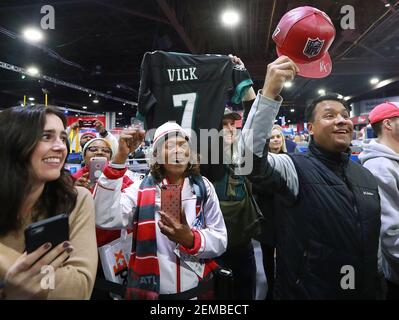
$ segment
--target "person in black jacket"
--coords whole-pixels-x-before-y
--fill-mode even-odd
[[[254,153],[253,182],[268,180],[278,200],[279,205],[275,214],[278,218],[276,250],[277,254],[274,299],[376,299],[377,255],[380,224],[380,201],[377,184],[371,173],[360,165],[350,160],[350,144],[353,131],[353,124],[349,117],[349,110],[345,103],[336,96],[326,96],[316,99],[307,109],[308,130],[311,136],[308,153],[285,155],[269,155],[262,158],[265,144],[282,101],[280,93],[286,80],[292,80],[298,71],[297,66],[287,56],[281,56],[268,66],[264,85],[252,107],[242,133],[241,152],[245,148]]]
[[[252,190],[257,203],[264,217],[262,224],[262,232],[256,239],[261,243],[263,267],[267,283],[267,289],[266,300],[273,300],[274,283],[275,275],[275,263],[276,231],[275,210],[276,212],[275,203],[276,203],[274,194],[270,180],[266,178],[262,179],[257,178],[255,184],[252,184]],[[270,140],[265,149],[274,154],[287,154],[287,149],[283,132],[281,127],[275,124],[272,128]],[[267,157],[267,151],[264,156]]]

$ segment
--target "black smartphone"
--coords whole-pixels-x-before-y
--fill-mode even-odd
[[[69,232],[68,215],[64,214],[62,214],[46,219],[45,219],[29,225],[24,231],[25,235],[25,249],[28,254],[34,251],[49,241],[52,245],[52,248],[65,241],[69,240]]]

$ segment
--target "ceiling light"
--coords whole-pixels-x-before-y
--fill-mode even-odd
[[[290,109],[291,114],[292,113],[295,112],[295,109]]]
[[[292,121],[290,120],[286,121],[289,123]]]
[[[326,93],[325,89],[319,89],[318,92],[319,95],[325,95]]]
[[[123,113],[121,112],[119,112],[118,115],[123,115]]]
[[[227,10],[222,13],[221,18],[223,24],[229,27],[233,27],[237,25],[238,24],[240,20],[240,16],[237,11],[233,10]]]
[[[370,80],[370,84],[374,84],[373,85],[378,83],[379,81],[379,79],[377,78],[371,78]]]
[[[123,103],[123,106],[127,105],[125,104],[127,103]]]
[[[82,109],[87,109],[87,106],[82,106]]]
[[[284,84],[285,89],[286,88],[288,88],[292,87],[293,83],[290,81],[286,81]]]
[[[21,78],[24,79],[27,77],[24,75],[22,75]]]
[[[28,67],[26,71],[27,71],[27,73],[31,76],[37,76],[39,74],[39,70],[35,67],[31,66],[33,67]]]
[[[28,100],[31,101],[35,101],[35,98],[33,97],[29,97]]]
[[[25,39],[26,40],[30,42],[39,42],[43,40],[43,33],[39,30],[35,28],[28,28],[23,31],[23,35]]]
[[[99,103],[99,99],[98,98],[94,98],[96,99],[93,99],[93,103],[98,104]]]
[[[31,106],[34,106],[36,104],[34,103],[30,103]]]
[[[390,7],[390,5],[391,4],[387,3],[386,2],[385,7],[389,8],[387,7]]]

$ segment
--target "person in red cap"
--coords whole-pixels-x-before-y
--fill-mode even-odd
[[[381,196],[381,231],[380,235],[381,251],[382,255],[381,260],[381,267],[387,282],[387,299],[399,299],[399,201],[399,108],[395,103],[385,102],[375,107],[369,114],[369,122],[378,138],[363,146],[363,150],[359,157],[361,162],[375,177],[378,183],[380,198]]]
[[[288,11],[280,20],[272,36],[272,38],[276,44],[276,48],[278,56],[284,55],[289,57],[296,64],[299,69],[298,75],[310,78],[322,78],[327,76],[331,73],[332,67],[332,63],[328,51],[335,37],[336,32],[333,24],[327,14],[313,7],[307,6],[303,6]]]
[[[252,151],[254,160],[251,180],[255,184],[268,182],[276,200],[276,277],[274,291],[274,299],[377,299],[377,260],[380,226],[380,201],[377,182],[372,174],[358,163],[350,160],[350,144],[352,139],[353,127],[346,102],[334,95],[323,96],[312,102],[305,111],[308,122],[308,130],[311,136],[308,152],[296,154],[264,154],[266,142],[271,135],[272,128],[282,102],[281,92],[285,81],[292,80],[300,70],[292,60],[285,56],[281,56],[268,65],[264,85],[253,104],[242,132],[241,149],[242,153]]]

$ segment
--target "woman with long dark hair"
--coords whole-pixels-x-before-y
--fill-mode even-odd
[[[3,284],[2,297],[9,299],[86,299],[90,297],[94,281],[97,263],[93,201],[89,192],[85,188],[74,187],[72,179],[63,168],[67,154],[66,120],[62,112],[55,108],[38,106],[30,108],[16,107],[0,112],[0,197],[1,208],[0,213],[0,280]],[[30,224],[63,213],[68,214],[70,239],[53,248],[48,242],[28,255],[25,251],[24,229]],[[46,289],[40,284],[43,277],[41,267],[47,265],[54,268],[54,288]]]

